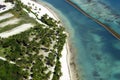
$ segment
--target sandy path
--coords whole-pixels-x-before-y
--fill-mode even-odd
[[[25,24],[23,24],[11,30],[1,33],[0,32],[0,36],[3,38],[6,38],[13,35],[23,32],[30,28],[34,26],[33,24],[29,23]]]
[[[2,23],[0,23],[0,28],[3,27],[8,26],[6,25],[16,24],[22,19],[14,18],[12,19]]]
[[[6,58],[0,57],[0,60],[6,61]]]
[[[12,13],[7,13],[5,14],[4,14],[0,16],[0,20],[6,19],[14,16]]]
[[[7,61],[7,59],[2,57],[0,57],[0,60]],[[9,63],[14,64],[16,63],[12,61],[8,61],[10,62]]]

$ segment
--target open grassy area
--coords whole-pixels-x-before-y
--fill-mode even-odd
[[[14,9],[11,9],[0,14],[1,17],[2,15],[7,13],[11,13],[15,16],[8,18],[4,19],[0,21],[0,24],[4,22],[8,21],[12,19],[16,18],[20,19],[18,18],[22,19],[16,24],[17,23],[13,24],[12,24],[2,27],[1,25],[0,29],[0,33],[10,30],[23,24],[28,23],[36,24],[37,23],[33,18],[29,17],[28,13],[26,12],[22,9],[18,11],[16,8],[12,8]]]
[[[8,31],[21,25],[27,23],[31,23],[35,24],[35,21],[31,21],[29,18],[28,20],[21,18],[23,19],[16,24],[7,25],[7,26],[0,28],[0,33],[7,31]]]

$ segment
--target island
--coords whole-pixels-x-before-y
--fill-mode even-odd
[[[48,9],[37,3],[31,0],[1,0],[0,3],[0,80],[60,80],[61,75],[66,77],[66,74],[66,70],[64,74],[61,69],[61,67],[64,71],[67,67],[67,72],[68,72],[68,68],[67,60],[66,58],[67,54],[66,43],[67,34],[64,27],[58,18],[55,17]],[[63,80],[70,80],[70,76],[68,79],[63,78],[65,79]],[[67,74],[68,75],[70,74],[68,73]]]

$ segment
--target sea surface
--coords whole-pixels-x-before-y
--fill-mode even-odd
[[[78,70],[78,72],[81,77],[80,77],[81,79],[79,80],[120,80],[120,40],[117,39],[113,36],[108,31],[98,24],[81,13],[73,7],[70,5],[64,0],[40,0],[38,1],[42,1],[48,4],[53,6],[54,8],[50,7],[53,9],[54,9],[66,26],[65,26],[66,28],[69,32],[71,36],[70,41],[71,41],[73,46],[76,51],[76,53],[72,53],[76,56],[76,62]],[[106,9],[109,11],[104,13],[104,11],[107,11],[101,8],[100,10],[103,11],[102,15],[105,14],[104,17],[98,18],[98,19],[107,24],[113,26],[109,26],[111,27],[119,33],[120,33],[119,27],[120,28],[118,23],[114,22],[114,20],[118,22],[120,18],[115,19],[114,16],[115,15],[120,13],[120,4],[119,6],[120,0],[72,0],[72,1],[78,5],[86,3],[88,1],[92,1],[97,2],[98,5],[101,5],[101,3],[110,7]],[[93,15],[90,15],[96,18],[99,17],[99,14],[95,13],[95,14],[90,13]],[[111,23],[106,20],[103,19],[112,19]],[[85,9],[92,8],[89,4]],[[107,13],[111,13],[112,12],[111,16],[108,16]],[[83,3],[81,3],[81,1],[85,2]],[[99,11],[99,7],[98,10],[96,11]],[[113,16],[112,18],[110,17]],[[113,27],[116,26],[115,28]],[[105,16],[106,18],[104,18]],[[100,1],[102,2],[99,2]]]
[[[117,32],[118,33],[120,34],[120,3],[119,5],[120,1],[120,0],[70,0],[73,2],[86,12],[93,17],[97,19],[103,23],[107,25]]]

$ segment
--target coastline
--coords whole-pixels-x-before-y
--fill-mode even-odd
[[[75,54],[72,54],[76,52],[75,51],[73,48],[72,44],[69,40],[69,36],[66,40],[66,44],[67,54],[66,58],[67,56],[67,64],[69,69],[70,79],[71,80],[81,80],[81,78],[79,76],[77,70],[78,72],[77,67],[75,60]]]
[[[62,55],[61,59],[63,59],[59,61],[65,61],[64,62],[64,63],[62,62],[61,63],[62,69],[63,67],[62,71],[63,75],[61,76],[60,80],[80,80],[77,70],[75,60],[75,55],[73,54],[74,52],[71,44],[69,40],[69,34],[67,31],[67,36],[66,43],[64,45],[63,50],[61,54],[62,54]],[[56,19],[56,20],[60,21],[59,15],[56,14],[54,10],[53,10],[49,7],[47,6],[49,5],[44,4],[44,3],[37,0],[31,0],[41,5],[47,9],[49,10],[47,11],[50,11]],[[61,24],[64,25],[64,24],[61,20]],[[65,64],[64,65],[65,62],[67,63]]]
[[[60,77],[60,80],[76,80],[76,79],[71,79],[71,77],[72,75],[71,75],[70,66],[68,62],[69,62],[69,56],[68,56],[70,54],[68,52],[69,50],[68,42],[67,42],[68,41],[68,36],[66,40],[66,42],[63,47],[62,53],[61,52],[62,56],[60,60],[61,61],[61,66],[62,67],[61,70],[63,75]],[[50,8],[47,5],[41,2],[41,3],[37,1],[36,2],[42,5],[47,9],[54,15],[55,18],[59,21],[61,20],[58,18],[58,15],[56,15],[56,13]],[[65,60],[65,61],[64,61]],[[63,61],[64,61],[64,62]]]
[[[61,61],[60,59],[61,62],[62,70],[61,70],[63,74],[60,79],[61,80],[78,80],[79,79],[77,73],[75,61],[74,59],[75,55],[73,54],[71,53],[73,53],[73,49],[72,46],[69,41],[69,34],[66,30],[67,35],[66,44],[65,42],[63,50],[61,54],[62,54]],[[28,0],[28,1],[20,0],[23,1],[24,4],[28,3],[29,1],[36,4],[37,4],[37,6],[41,8],[42,6],[42,9],[46,9],[43,11],[43,10],[40,12],[45,13],[46,13],[51,17],[58,21],[62,20],[59,18],[59,14],[58,16],[55,11],[51,8],[45,4],[41,2],[41,3],[36,0]],[[61,21],[61,25],[63,25],[65,24]],[[31,15],[31,17],[35,18],[35,16]],[[20,29],[16,31],[19,31],[18,32],[22,29]],[[25,28],[24,28],[21,30],[25,30]],[[15,31],[17,29],[16,27]],[[17,32],[14,33],[16,34]]]
[[[66,42],[64,46],[64,48],[66,48],[65,50],[66,50],[66,52],[63,50],[63,53],[62,54],[64,54],[64,55],[62,55],[62,57],[67,58],[63,60],[66,60],[67,63],[66,65],[67,65],[68,68],[68,74],[69,74],[68,76],[70,77],[69,79],[66,79],[66,75],[64,75],[64,74],[66,74],[66,71],[62,71],[63,72],[64,77],[59,80],[80,80],[78,73],[77,73],[77,67],[76,67],[76,63],[75,63],[75,55],[73,53],[75,53],[75,51],[73,50],[72,44],[69,42],[69,32],[67,32],[67,39],[66,39]],[[56,14],[55,11],[53,10],[45,4],[36,0],[34,1],[42,5],[43,6],[48,9],[54,16],[57,20],[60,20],[59,15]],[[65,24],[62,22],[63,25]],[[64,65],[61,65],[64,66]],[[62,69],[65,70],[65,69]],[[64,53],[65,52],[65,53]],[[64,68],[64,67],[63,68]],[[62,76],[61,77],[62,77]]]
[[[44,12],[44,14],[48,14],[48,16],[49,16],[57,21],[61,20],[57,17],[56,13],[55,13],[50,9],[46,6],[43,6],[40,2],[40,4],[36,2],[32,1],[34,0],[29,0],[27,1],[21,0],[24,4],[29,6],[28,3],[30,3],[31,5],[31,3],[36,5],[38,7],[42,9],[40,12],[42,12],[42,14],[42,16]],[[67,60],[67,50],[66,43],[65,43],[63,51],[61,54],[65,54],[60,58],[64,61],[60,62],[65,64],[61,64],[62,68],[65,69],[63,72],[62,70],[63,76],[62,77],[64,78],[59,80],[71,80],[70,77],[69,71],[67,63],[68,63]],[[24,25],[21,27],[21,26],[11,30],[10,31],[6,31],[6,32],[0,34],[0,36],[4,37],[3,36],[4,34],[5,38],[9,37],[9,36],[17,34],[18,32],[22,30],[23,31],[27,29],[29,27],[24,27],[28,25],[29,24],[26,24]],[[35,18],[35,16],[33,15],[28,14],[32,17]],[[0,57],[0,59],[5,60],[4,58]],[[37,15],[41,17],[41,14]],[[11,33],[8,34],[8,32],[10,32],[11,31]],[[59,24],[62,25],[62,24],[63,23]],[[31,26],[30,23],[29,26]],[[15,62],[10,62],[13,63]],[[65,66],[66,68],[64,68]],[[20,29],[21,28],[23,29]],[[67,72],[66,70],[67,69]]]

